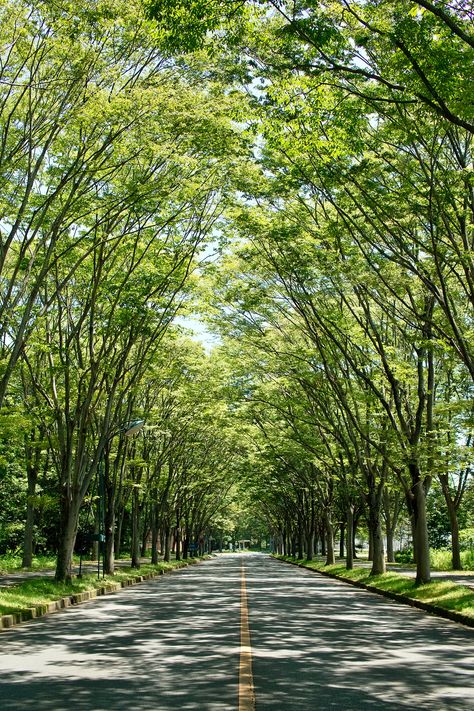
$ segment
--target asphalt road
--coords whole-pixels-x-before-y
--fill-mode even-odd
[[[4,711],[152,711],[238,711],[241,609],[241,563],[245,566],[252,666],[257,711],[380,710],[472,711],[474,704],[474,631],[347,585],[260,555],[226,555],[1,633],[0,638],[0,708]]]

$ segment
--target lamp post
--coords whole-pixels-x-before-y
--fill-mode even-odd
[[[104,468],[104,458],[105,446],[101,453],[98,466],[98,537],[97,535],[98,547],[97,578],[100,579],[100,560],[102,551],[102,577],[105,577],[106,540],[105,529],[105,491]],[[117,430],[109,434],[106,440],[107,445],[115,435],[122,435],[130,437],[139,432],[143,427],[145,422],[142,418],[122,423]]]

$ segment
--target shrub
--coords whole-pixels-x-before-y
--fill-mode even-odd
[[[410,549],[406,549],[395,552],[395,561],[401,563],[412,563],[414,562],[413,555],[413,551],[410,547]]]

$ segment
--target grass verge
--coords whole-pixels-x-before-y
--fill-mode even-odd
[[[447,613],[450,618],[454,619],[455,615],[459,615],[459,621],[472,621],[474,627],[474,590],[448,580],[441,580],[422,585],[416,585],[413,579],[392,571],[376,576],[370,576],[370,571],[366,568],[356,568],[347,571],[344,565],[337,565],[327,566],[318,561],[296,560],[288,556],[274,556],[278,559],[294,563],[344,580],[362,585],[372,591],[398,598],[405,598],[407,602],[421,603],[418,606],[435,613],[439,611]]]
[[[23,571],[35,571],[49,569],[54,569],[56,565],[56,557],[52,556],[35,556],[32,561],[32,567],[22,567],[22,559],[21,555],[9,554],[4,555],[0,556],[0,575],[15,573]]]
[[[115,575],[97,579],[95,575],[85,575],[81,578],[75,578],[68,584],[58,583],[50,578],[37,578],[23,582],[13,587],[0,589],[0,616],[9,615],[26,619],[47,613],[49,604],[67,598],[71,598],[72,603],[87,599],[83,594],[88,594],[93,597],[104,592],[110,592],[119,587],[139,582],[144,578],[150,578],[197,561],[197,558],[184,561],[161,562],[155,565],[148,564],[142,565],[140,569],[122,568],[117,569]],[[36,609],[36,613],[31,612]]]

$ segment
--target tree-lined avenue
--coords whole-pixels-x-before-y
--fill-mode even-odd
[[[231,711],[239,707],[239,670],[241,663],[241,603],[247,597],[254,685],[257,711],[332,709],[349,711],[411,709],[466,711],[474,706],[472,663],[474,656],[474,633],[468,629],[324,577],[279,562],[266,556],[226,554],[126,591],[33,622],[2,635],[0,690],[3,711],[61,711],[74,707],[76,711],[122,710],[132,707],[139,710]],[[241,596],[242,565],[245,571],[247,595]]]

